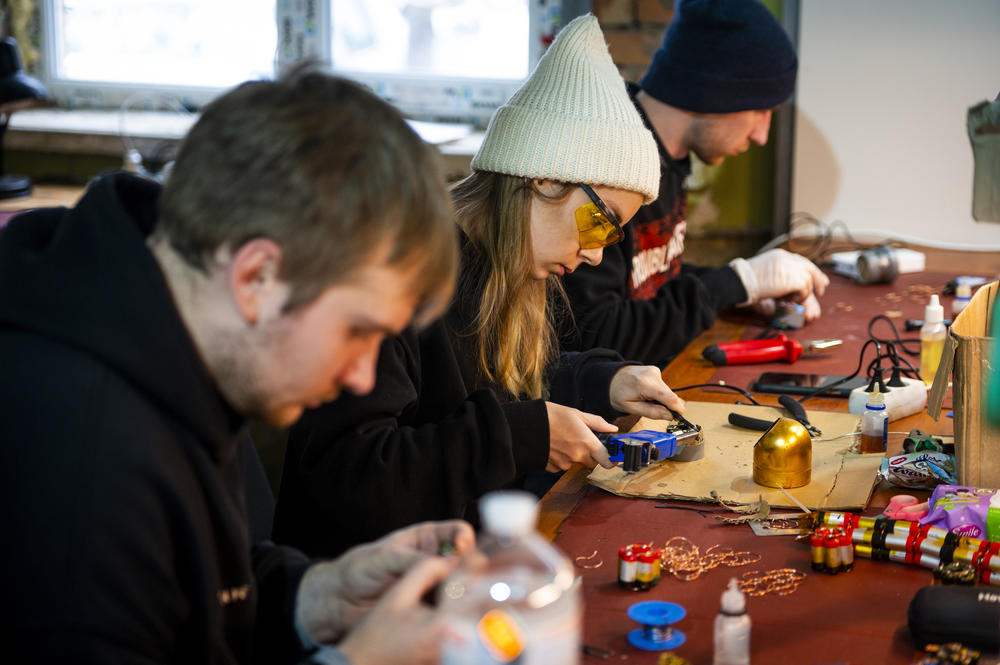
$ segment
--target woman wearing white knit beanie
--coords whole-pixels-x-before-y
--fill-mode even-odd
[[[610,56],[596,18],[588,14],[573,21],[561,31],[528,80],[493,116],[480,149],[472,161],[473,173],[451,189],[459,224],[466,235],[458,298],[467,305],[469,348],[474,349],[478,375],[507,396],[555,399],[552,366],[572,364],[558,352],[557,336],[573,323],[567,319],[559,276],[583,266],[600,264],[604,247],[622,239],[621,228],[643,204],[655,199],[659,186],[659,157],[654,137],[645,127]],[[665,386],[656,367],[627,366],[604,374],[605,381],[585,387],[596,392],[603,391],[614,411],[644,414],[656,412],[669,419],[664,404],[678,411],[684,404]],[[605,459],[602,447],[588,429],[607,430],[603,422],[585,413],[547,402],[552,439],[548,471],[567,468],[569,461],[594,463]],[[611,360],[610,352],[593,350],[591,356]]]
[[[480,262],[463,273],[460,289],[472,288],[481,294],[475,314],[480,372],[512,394],[538,397],[544,393],[545,370],[557,352],[551,308],[562,292],[559,276],[584,264],[596,265],[601,261],[604,247],[621,239],[620,226],[628,221],[642,204],[655,200],[659,185],[659,158],[655,141],[630,100],[624,82],[610,56],[596,18],[590,14],[574,20],[562,30],[529,78],[491,118],[482,146],[471,162],[473,173],[451,189],[459,222]]]
[[[444,318],[421,330],[410,328],[384,342],[377,362],[375,387],[368,395],[346,395],[305,415],[290,433],[273,535],[316,555],[331,555],[404,525],[428,519],[475,516],[475,501],[486,492],[518,484],[533,472],[564,470],[574,462],[611,467],[608,453],[594,433],[616,431],[609,421],[625,413],[666,420],[684,404],[664,383],[657,367],[631,364],[612,351],[597,348],[582,353],[558,354],[557,329],[569,319],[552,311],[566,312],[558,274],[601,261],[603,248],[622,237],[621,225],[658,192],[659,159],[654,139],[644,126],[611,59],[594,16],[575,19],[560,33],[527,81],[495,115],[473,164],[474,173],[452,189],[462,242],[462,266],[455,298]]]

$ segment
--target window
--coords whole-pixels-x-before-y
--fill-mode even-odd
[[[44,0],[43,11],[44,58],[42,76],[54,94],[67,105],[116,106],[128,95],[141,89],[166,92],[200,105],[223,89],[250,78],[272,75],[277,32],[274,17],[276,0]]]
[[[308,56],[331,62],[335,71],[363,82],[414,118],[470,121],[483,124],[529,73],[544,44],[563,22],[563,5],[577,0],[41,0],[44,52],[42,78],[64,105],[116,107],[136,91],[165,93],[200,106],[224,89],[249,78],[271,77],[278,68]]]

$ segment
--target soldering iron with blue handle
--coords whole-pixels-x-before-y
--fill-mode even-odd
[[[650,430],[642,430],[606,437],[600,437],[608,451],[611,462],[621,463],[623,471],[627,473],[634,473],[656,461],[671,458],[677,461],[691,461],[701,458],[704,453],[702,428],[686,422],[684,424],[671,426],[666,432]]]

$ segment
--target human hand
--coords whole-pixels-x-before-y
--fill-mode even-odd
[[[818,318],[822,312],[821,307],[818,300],[814,294],[810,294],[801,304],[803,308],[804,323],[808,323]],[[777,304],[773,298],[766,298],[755,303],[750,306],[751,309],[764,316],[770,318],[774,316],[777,310]]]
[[[821,296],[829,282],[829,278],[814,264],[803,256],[780,249],[773,249],[759,255],[746,259],[734,259],[729,265],[737,272],[747,293],[747,303],[751,304],[769,298],[791,298],[800,303],[813,294]]]
[[[549,458],[545,469],[551,471],[568,470],[573,463],[580,463],[593,467],[595,463],[607,468],[613,468],[607,450],[593,432],[616,432],[617,428],[599,416],[581,411],[577,409],[550,402],[545,402],[548,415],[550,442]]]
[[[814,294],[810,294],[803,302],[805,322],[808,323],[819,318],[821,314],[821,307],[818,300]]]
[[[673,417],[668,408],[681,414],[684,409],[684,401],[674,394],[663,380],[661,372],[656,366],[625,366],[613,376],[610,386],[610,403],[616,409],[623,412],[655,419],[669,420]]]
[[[766,298],[749,305],[749,308],[765,317],[770,318],[774,316],[777,310],[777,304],[773,298]]]
[[[452,573],[460,561],[460,557],[429,557],[417,564],[389,590],[348,634],[338,647],[353,665],[394,665],[402,662],[431,665],[439,662],[439,648],[445,637],[446,625],[441,615],[421,601],[422,596]]]
[[[425,522],[395,531],[376,541],[354,547],[336,559],[315,564],[308,569],[299,585],[296,604],[296,617],[298,624],[309,638],[318,643],[332,643],[355,624],[363,614],[371,608],[379,598],[411,568],[429,558],[436,558],[442,543],[452,543],[459,555],[472,551],[475,545],[475,534],[470,524],[460,520]]]

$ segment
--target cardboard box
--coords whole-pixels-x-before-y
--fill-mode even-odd
[[[993,371],[993,348],[995,341],[990,325],[997,297],[1000,292],[1000,282],[994,282],[979,288],[967,307],[954,319],[945,342],[941,360],[928,399],[928,414],[936,421],[941,414],[941,405],[947,391],[948,381],[952,379],[952,399],[958,484],[992,488],[1000,487],[1000,427],[988,424],[986,407],[987,381]]]

